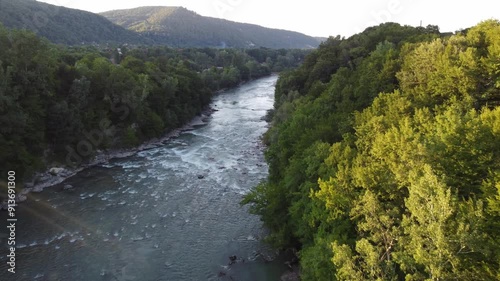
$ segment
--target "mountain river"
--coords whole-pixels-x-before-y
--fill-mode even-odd
[[[276,253],[260,241],[266,233],[258,217],[248,213],[248,208],[238,205],[243,195],[268,176],[260,138],[267,128],[267,123],[261,119],[273,105],[273,95],[277,76],[270,76],[243,85],[215,96],[211,106],[219,111],[214,112],[206,123],[188,131],[156,148],[139,152],[130,157],[113,160],[108,163],[85,170],[61,184],[46,189],[40,193],[31,193],[28,201],[19,205],[16,210],[16,274],[7,273],[7,231],[4,226],[0,231],[1,253],[0,260],[0,280],[59,280],[63,281],[152,280],[203,280],[276,281],[287,269],[281,257],[268,262]],[[7,212],[1,211],[0,217],[3,223],[7,221]],[[73,189],[65,190],[62,186],[71,184]],[[237,256],[231,265],[229,256]]]

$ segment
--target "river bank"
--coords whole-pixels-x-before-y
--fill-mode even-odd
[[[16,203],[21,203],[28,200],[28,194],[32,192],[36,193],[41,192],[46,188],[63,183],[66,180],[85,170],[95,166],[105,164],[111,160],[129,157],[139,152],[157,147],[172,139],[177,137],[183,132],[191,130],[198,126],[205,125],[207,120],[217,109],[208,105],[206,109],[202,111],[200,115],[195,117],[189,122],[183,126],[167,133],[162,137],[149,140],[136,147],[104,150],[97,150],[95,156],[91,159],[82,163],[76,167],[69,167],[66,165],[52,165],[44,171],[35,173],[31,179],[26,181],[22,185],[23,187],[21,191],[17,193],[15,199]],[[0,211],[7,210],[8,206],[6,197],[0,204]],[[229,88],[227,89],[221,89],[214,93],[214,96],[232,90]],[[234,89],[256,80],[252,79],[248,81],[243,81],[234,88]],[[65,189],[71,189],[72,185],[66,185]],[[271,73],[271,76],[278,76],[278,73]],[[266,77],[260,77],[256,79],[265,78]]]
[[[214,96],[212,107],[217,109],[203,126],[195,126],[155,148],[147,149],[128,157],[112,160],[105,164],[90,168],[69,178],[63,183],[38,193],[31,193],[28,200],[16,208],[17,226],[16,257],[23,266],[16,276],[16,281],[41,280],[71,280],[76,281],[99,280],[228,280],[251,281],[255,280],[272,281],[280,280],[282,274],[289,271],[285,258],[261,240],[268,234],[257,216],[248,213],[248,208],[240,206],[241,197],[269,175],[264,158],[261,137],[269,125],[261,119],[273,104],[273,93],[276,76],[258,80]],[[0,255],[0,280],[10,280],[7,275],[1,270],[6,258]],[[6,244],[7,234],[0,231],[0,244]],[[0,219],[6,220],[7,212],[0,212]],[[233,256],[237,256],[237,262],[230,264]],[[72,189],[64,189],[64,185],[73,185]]]
[[[138,146],[124,149],[119,149],[97,150],[95,156],[86,162],[82,163],[76,167],[70,167],[66,165],[57,164],[53,164],[44,171],[35,173],[31,179],[23,183],[23,187],[21,191],[17,193],[15,199],[16,203],[21,203],[28,200],[28,194],[33,192],[36,193],[42,192],[45,188],[51,187],[62,183],[68,179],[89,168],[108,163],[111,160],[129,157],[139,152],[157,147],[172,139],[177,137],[183,132],[195,129],[195,127],[205,125],[208,118],[218,110],[209,104],[199,115],[194,117],[190,122],[179,128],[173,130],[167,133],[162,138],[154,138],[145,142]],[[0,211],[8,210],[7,197],[0,204]],[[255,78],[248,81],[243,81],[233,88],[234,89],[256,80]],[[231,89],[231,88],[224,88],[215,92],[214,97]],[[272,73],[268,76],[277,76],[279,73]],[[67,185],[64,189],[71,189],[73,186]],[[265,77],[259,77],[258,79]]]
[[[95,156],[90,160],[77,167],[72,168],[65,165],[58,165],[47,168],[45,171],[36,173],[29,181],[25,182],[22,190],[16,194],[15,203],[20,203],[25,202],[28,198],[28,194],[33,192],[36,193],[42,192],[45,188],[51,187],[62,183],[68,179],[87,169],[107,163],[111,160],[129,157],[139,152],[155,148],[174,138],[178,137],[183,132],[192,130],[196,127],[205,125],[210,117],[217,109],[208,106],[200,115],[195,117],[189,122],[183,126],[167,133],[162,137],[149,140],[136,147],[125,149],[120,149],[98,150]],[[8,209],[7,199],[0,203],[0,211]],[[66,185],[64,189],[71,189],[72,185]],[[220,94],[220,91],[215,94]]]

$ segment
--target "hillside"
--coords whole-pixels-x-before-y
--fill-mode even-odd
[[[105,43],[109,42],[138,44],[151,42],[140,35],[116,25],[103,17],[89,12],[61,7],[29,0],[0,0],[0,22],[8,28],[25,29],[31,30],[55,43],[74,45],[84,43]]]
[[[239,23],[225,20],[201,16],[184,8],[176,7],[144,7],[126,10],[118,10],[103,13],[99,15],[84,11],[57,6],[30,0],[20,0],[16,1],[0,0],[0,23],[9,28],[30,30],[54,43],[72,45],[98,43],[121,43],[155,45],[166,45],[174,47],[225,47],[248,48],[256,47],[279,48],[294,48],[303,49],[316,48],[321,40],[296,32],[266,28],[256,25]]]
[[[269,177],[246,196],[242,203],[250,204],[252,212],[260,216],[270,231],[267,241],[282,249],[294,248],[298,250],[302,280],[500,280],[500,63],[500,21],[489,20],[451,36],[440,34],[437,26],[415,28],[394,23],[386,23],[366,30],[349,38],[330,38],[308,56],[299,68],[280,75],[275,92],[275,106],[271,126],[264,138],[267,145],[266,158],[269,165]]]
[[[196,48],[173,49],[165,46],[140,47],[134,48],[122,47],[120,57],[113,51],[102,51],[106,48],[63,46],[58,47],[27,30],[8,29],[0,25],[0,174],[6,174],[9,169],[15,171],[20,186],[38,172],[54,166],[77,166],[91,160],[99,150],[117,149],[134,147],[153,138],[157,138],[183,125],[201,112],[211,100],[212,93],[237,86],[243,82],[269,75],[287,68],[297,67],[304,59],[309,50],[294,50],[254,49],[249,50]],[[88,137],[87,132],[104,131],[101,120],[108,120],[113,127],[112,133],[100,136],[98,142],[92,137],[92,149],[81,154],[78,148]],[[0,181],[0,204],[6,197]]]
[[[267,28],[256,25],[233,22],[226,20],[202,16],[181,7],[140,7],[140,8],[110,11],[100,14],[113,22],[127,29],[144,34],[153,39],[157,43],[180,47],[233,47],[242,48],[257,47],[280,48],[316,48],[319,44],[318,39],[296,32]]]

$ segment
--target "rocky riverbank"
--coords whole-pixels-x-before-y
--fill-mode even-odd
[[[142,151],[155,148],[174,138],[178,137],[183,132],[195,129],[195,127],[205,125],[210,117],[217,109],[209,107],[202,112],[200,116],[197,116],[187,124],[164,135],[164,137],[152,139],[136,147],[128,149],[122,149],[98,150],[96,156],[91,160],[76,167],[61,166],[51,167],[44,171],[35,174],[30,181],[24,183],[24,188],[16,196],[16,203],[20,203],[26,201],[30,192],[42,192],[45,188],[60,184],[69,178],[88,168],[108,163],[110,160],[128,157]],[[7,210],[7,200],[3,200],[0,204],[0,210]],[[70,186],[65,186],[64,189],[68,189],[73,188]]]

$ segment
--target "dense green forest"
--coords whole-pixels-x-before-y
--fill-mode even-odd
[[[244,198],[242,204],[250,204],[252,213],[259,214],[271,233],[267,240],[278,248],[298,248],[302,280],[500,280],[500,21],[490,20],[451,36],[442,36],[436,26],[414,28],[391,23],[370,28],[349,38],[331,38],[308,56],[301,67],[281,75],[277,85],[272,125],[265,137],[267,145],[266,157],[270,167],[270,177]]]
[[[165,47],[120,48],[66,47],[54,45],[30,32],[21,30],[9,30],[0,26],[0,173],[6,174],[7,169],[15,171],[19,179],[26,178],[54,162],[69,164],[78,164],[94,156],[98,150],[136,146],[145,140],[161,136],[167,132],[184,124],[200,113],[209,103],[214,92],[222,89],[236,86],[242,82],[267,75],[273,72],[298,66],[308,52],[303,50],[273,50],[264,48],[248,50],[226,49],[173,49]]]
[[[153,39],[157,43],[180,47],[190,46],[201,47],[207,46],[212,47],[247,48],[263,47],[274,48],[316,48],[321,42],[315,38],[296,32],[267,28],[251,24],[239,23],[221,19],[202,16],[181,7],[141,7],[133,9],[118,10],[101,13],[104,17],[123,27]]]

